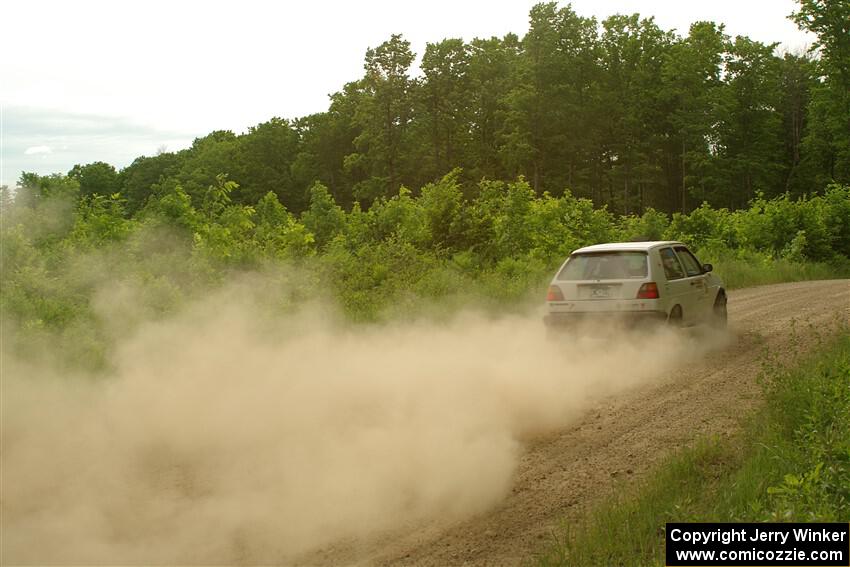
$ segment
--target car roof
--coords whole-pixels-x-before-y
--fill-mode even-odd
[[[684,245],[680,242],[676,241],[645,241],[641,242],[624,242],[599,244],[588,246],[575,250],[572,254],[581,253],[601,252],[616,251],[648,251],[653,248],[659,247],[665,245]]]

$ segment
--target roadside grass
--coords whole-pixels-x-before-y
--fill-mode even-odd
[[[712,260],[710,255],[706,255],[709,259],[704,261],[713,263],[715,270],[723,279],[728,289],[736,289],[761,285],[789,282],[846,278],[850,278],[850,263],[842,258],[833,263],[805,261],[795,261],[783,258],[774,258],[767,255],[754,253],[746,254],[738,256],[722,256]]]
[[[845,327],[840,336],[791,369],[784,369],[781,360],[767,355],[762,376],[767,403],[746,421],[741,433],[731,438],[707,438],[667,459],[652,478],[632,489],[623,489],[572,523],[564,522],[535,563],[540,566],[664,565],[664,531],[666,522],[846,521],[850,516],[850,331]]]

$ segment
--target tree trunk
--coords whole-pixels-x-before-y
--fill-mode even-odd
[[[684,137],[683,135],[682,144],[682,182],[681,205],[681,210],[682,214],[686,214],[686,146]]]

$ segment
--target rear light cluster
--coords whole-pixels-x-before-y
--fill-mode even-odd
[[[658,299],[659,297],[658,285],[654,282],[647,282],[641,286],[637,294],[637,299]]]
[[[547,294],[547,301],[564,301],[564,297],[561,290],[558,286],[549,286]]]

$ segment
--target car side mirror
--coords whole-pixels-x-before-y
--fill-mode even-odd
[[[702,267],[704,273],[712,272],[713,270],[713,265],[709,263],[705,263],[707,264],[703,264]]]

